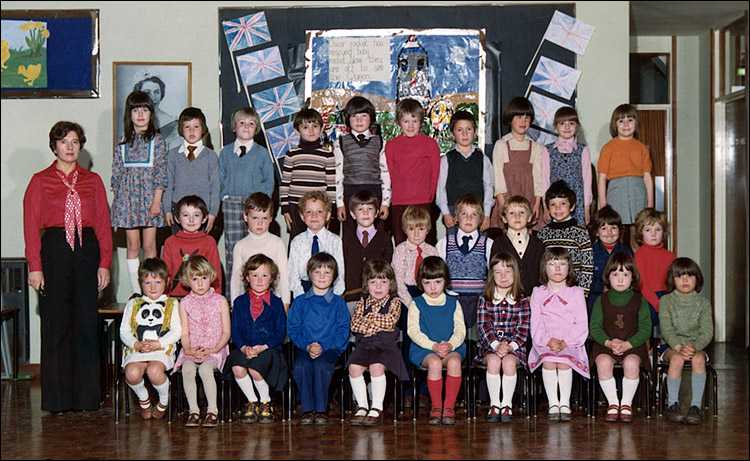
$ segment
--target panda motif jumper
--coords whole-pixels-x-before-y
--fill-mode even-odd
[[[120,330],[120,337],[124,345],[123,349],[122,366],[124,367],[131,362],[160,361],[165,364],[167,371],[173,367],[175,358],[176,344],[180,339],[182,333],[178,307],[180,302],[175,298],[169,298],[165,293],[156,300],[143,296],[129,300],[124,310]],[[145,353],[136,351],[133,345],[138,341],[149,340],[147,339],[159,340],[163,347],[155,351]]]

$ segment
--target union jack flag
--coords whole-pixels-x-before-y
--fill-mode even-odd
[[[255,109],[260,117],[262,123],[269,121],[298,112],[300,108],[296,92],[292,83],[287,83],[252,95],[252,99]]]
[[[275,78],[285,76],[285,72],[278,46],[274,46],[240,56],[236,58],[239,69],[244,85],[248,86]]]
[[[230,52],[239,50],[271,41],[271,38],[264,12],[254,14],[232,20],[223,21],[222,25]]]
[[[554,116],[556,111],[560,108],[568,105],[557,100],[547,97],[533,91],[530,95],[529,99],[534,109],[536,118],[536,125],[542,128],[550,131],[554,131]]]
[[[531,84],[539,88],[562,97],[566,99],[570,99],[580,77],[581,71],[542,56],[539,60],[537,67],[531,79]]]
[[[556,141],[557,137],[556,135],[532,128],[530,128],[526,134],[534,141],[538,143],[543,146],[547,146],[547,145]]]
[[[298,145],[300,137],[295,131],[293,127],[293,122],[287,122],[289,123],[266,129],[267,133],[268,139],[272,153],[277,158],[284,156],[292,148]]]
[[[556,10],[542,40],[548,40],[580,55],[584,54],[595,28],[594,27]]]

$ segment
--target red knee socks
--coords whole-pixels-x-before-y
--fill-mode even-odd
[[[455,376],[447,375],[446,380],[446,389],[445,396],[444,409],[449,409],[453,410],[455,405],[456,398],[459,392],[461,384],[461,376]]]
[[[427,380],[428,390],[430,395],[431,401],[431,408],[442,408],[439,406],[442,400],[442,389],[443,379],[441,378],[437,380]]]

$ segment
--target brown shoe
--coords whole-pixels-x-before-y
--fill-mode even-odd
[[[376,412],[377,416],[371,416],[368,414],[364,420],[363,425],[368,426],[378,426],[382,424],[383,417],[383,413],[381,409],[372,408],[369,413]]]
[[[354,426],[359,426],[364,425],[364,422],[367,417],[368,409],[363,407],[358,407],[354,413],[354,415],[349,423]],[[357,416],[357,413],[361,413],[359,412],[364,412],[364,414],[362,415]]]
[[[200,415],[196,413],[190,413],[186,423],[184,427],[199,427],[200,425]]]
[[[327,425],[328,423],[328,413],[325,413],[319,412],[315,414],[314,423],[317,425]]]
[[[315,421],[315,419],[314,412],[310,411],[312,412],[304,412],[300,420],[300,425],[312,425]]]
[[[267,424],[274,422],[274,410],[271,401],[261,402],[259,411],[258,420],[260,423]]]
[[[455,423],[455,410],[453,409],[447,408],[443,410],[442,415],[442,424],[447,425],[454,425]]]
[[[431,425],[437,425],[441,424],[442,414],[442,409],[438,408],[434,408],[430,411],[430,415],[427,423]]]
[[[140,413],[143,419],[147,420],[152,418],[152,407],[149,399],[145,399],[147,400],[140,400],[138,401]],[[145,408],[144,405],[148,405]]]
[[[155,419],[162,419],[166,413],[168,409],[168,407],[167,406],[163,406],[159,401],[152,411],[152,418]]]
[[[216,427],[218,424],[218,417],[216,414],[212,413],[207,413],[202,425],[204,427]]]
[[[243,424],[250,424],[254,423],[258,421],[258,402],[247,402],[244,409],[241,420]]]

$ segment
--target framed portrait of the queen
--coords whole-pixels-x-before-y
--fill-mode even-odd
[[[127,96],[132,92],[138,90],[146,92],[152,99],[154,106],[156,127],[164,138],[168,149],[179,145],[181,139],[178,133],[178,120],[180,112],[191,105],[191,63],[187,62],[113,62],[113,91],[114,99],[113,130],[115,143],[122,139],[124,131],[124,113]]]

